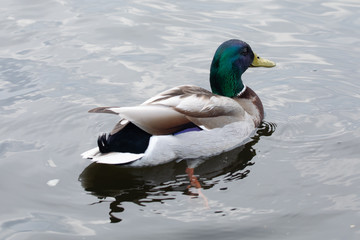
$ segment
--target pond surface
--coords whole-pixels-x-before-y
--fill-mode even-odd
[[[124,1],[102,0],[95,1],[53,0],[6,0],[1,2],[0,27],[0,239],[218,239],[360,239],[360,67],[360,2],[356,0],[312,1],[282,1],[278,0],[242,1]],[[254,137],[246,145],[207,160],[194,169],[202,189],[191,188],[185,170],[190,163],[185,161],[173,162],[157,167],[133,169],[92,164],[80,157],[81,153],[95,146],[98,134],[109,131],[118,120],[117,116],[88,114],[89,109],[100,106],[125,106],[138,104],[162,90],[182,84],[193,84],[209,89],[208,77],[210,64],[213,54],[220,43],[231,38],[237,38],[248,42],[259,55],[275,61],[277,66],[271,69],[249,69],[243,77],[246,84],[256,91],[262,100],[266,111],[265,121]]]

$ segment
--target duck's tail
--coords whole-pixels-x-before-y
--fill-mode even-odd
[[[100,152],[98,147],[91,149],[81,154],[82,158],[89,159],[93,162],[104,164],[117,164],[115,165],[122,164],[128,164],[140,159],[145,155],[143,154],[132,153],[124,152],[111,152],[104,154]]]

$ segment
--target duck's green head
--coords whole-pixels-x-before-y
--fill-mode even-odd
[[[233,97],[239,94],[245,87],[242,81],[241,77],[244,72],[250,67],[274,67],[275,63],[265,59],[258,57],[252,50],[250,46],[246,43],[240,40],[233,39],[225,42],[220,45],[215,53],[211,66],[210,73],[210,80],[211,88],[213,93],[229,97]]]

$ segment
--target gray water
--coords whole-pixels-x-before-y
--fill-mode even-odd
[[[0,7],[0,239],[242,239],[360,239],[360,85],[359,81],[360,41],[360,2],[356,0],[312,1],[282,1],[278,0],[244,1],[123,1],[101,0],[96,1],[52,0],[2,0]],[[246,84],[256,91],[262,100],[266,111],[265,122],[251,141],[237,149],[209,159],[194,170],[202,189],[188,188],[189,182],[185,170],[188,163],[184,161],[151,168],[129,169],[92,164],[78,155],[95,146],[98,133],[110,131],[117,120],[117,116],[88,114],[87,110],[97,106],[136,105],[163,90],[180,84],[194,84],[208,89],[209,66],[214,52],[221,42],[236,37],[248,42],[256,53],[278,63],[275,69],[249,69],[243,77]]]

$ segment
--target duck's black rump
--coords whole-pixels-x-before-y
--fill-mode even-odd
[[[104,134],[98,137],[98,144],[99,150],[101,153],[118,152],[140,153],[144,153],[148,146],[150,138],[152,135],[144,131],[132,123],[130,121],[122,130],[114,134]]]

